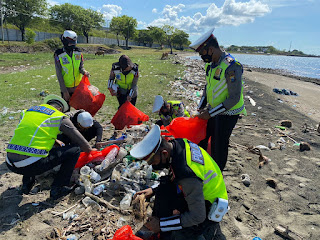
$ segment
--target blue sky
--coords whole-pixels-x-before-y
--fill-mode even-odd
[[[226,46],[232,45],[245,46],[267,46],[271,45],[281,50],[289,50],[291,44],[291,50],[295,49],[303,51],[304,53],[320,55],[320,22],[319,18],[320,8],[320,0],[216,0],[212,1],[206,0],[135,0],[97,0],[93,1],[77,0],[48,0],[50,5],[68,3],[99,11],[104,14],[107,25],[114,16],[127,15],[134,18],[138,21],[138,29],[144,29],[148,26],[161,26],[165,24],[171,25],[188,33],[191,42],[195,40],[203,33],[209,29],[215,27],[214,33],[221,45]]]

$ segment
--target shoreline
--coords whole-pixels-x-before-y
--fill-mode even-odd
[[[254,71],[272,74],[280,75],[286,77],[288,77],[303,81],[308,82],[314,83],[315,84],[320,85],[320,78],[313,78],[295,75],[280,69],[263,68],[259,67],[254,67],[247,65],[243,64],[244,70],[249,71]],[[191,60],[200,61],[202,60],[197,59],[190,59],[190,57],[194,56],[198,56],[198,54],[187,52],[189,53],[179,53],[175,55],[178,55],[180,57],[187,58]]]

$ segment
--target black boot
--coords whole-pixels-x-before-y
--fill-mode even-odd
[[[21,188],[21,194],[29,194],[29,193],[34,185],[35,183],[35,178],[34,176],[32,177],[23,176],[22,183],[23,181],[23,184]]]
[[[50,194],[50,198],[53,200],[55,200],[67,195],[71,192],[73,191],[73,187],[63,186],[52,186],[51,189]]]

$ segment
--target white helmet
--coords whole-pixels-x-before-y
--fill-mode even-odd
[[[70,44],[75,44],[73,45],[77,44],[77,35],[74,31],[70,30],[65,30],[62,36],[62,41],[66,41]]]
[[[88,112],[84,112],[80,113],[77,117],[77,121],[82,127],[87,128],[92,126],[93,124],[93,119],[90,113]]]
[[[164,103],[163,97],[161,95],[157,95],[155,98],[155,99],[152,112],[155,113],[155,112],[159,112]]]

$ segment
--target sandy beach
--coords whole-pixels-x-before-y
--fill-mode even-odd
[[[320,240],[320,191],[318,185],[320,181],[320,134],[315,130],[320,120],[320,104],[318,100],[320,93],[320,85],[310,82],[303,81],[296,78],[245,67],[244,72],[244,95],[248,115],[241,118],[233,131],[229,148],[228,160],[224,175],[229,197],[230,210],[220,224],[221,231],[218,231],[214,239],[219,240],[250,240],[255,237],[259,237],[264,240],[278,240],[285,239],[284,234],[276,233],[275,229],[280,226],[288,229],[287,233],[297,239]],[[51,232],[53,228],[68,229],[73,223],[51,212],[62,212],[80,201],[83,197],[72,194],[65,197],[57,204],[46,203],[50,191],[44,187],[40,194],[19,196],[18,189],[21,183],[21,176],[14,174],[7,169],[4,158],[5,142],[1,142],[0,171],[0,239],[46,239],[46,235]],[[281,95],[273,92],[273,88],[284,88],[296,92],[298,96]],[[259,169],[259,155],[252,149],[259,147],[263,157],[270,160]],[[274,126],[279,126],[281,120],[290,120],[293,126],[282,131]],[[193,62],[189,62],[187,72],[191,74],[202,74],[198,68],[193,68]],[[312,148],[308,151],[300,151],[298,143],[307,142]],[[103,213],[110,219],[122,217],[116,212]],[[82,239],[96,239],[91,231],[82,234]],[[244,173],[250,177],[250,184],[245,185],[242,181]],[[250,103],[248,95],[256,102],[255,107]],[[128,222],[134,224],[134,219]],[[185,61],[180,57],[180,62]],[[187,87],[189,83],[183,83]]]

